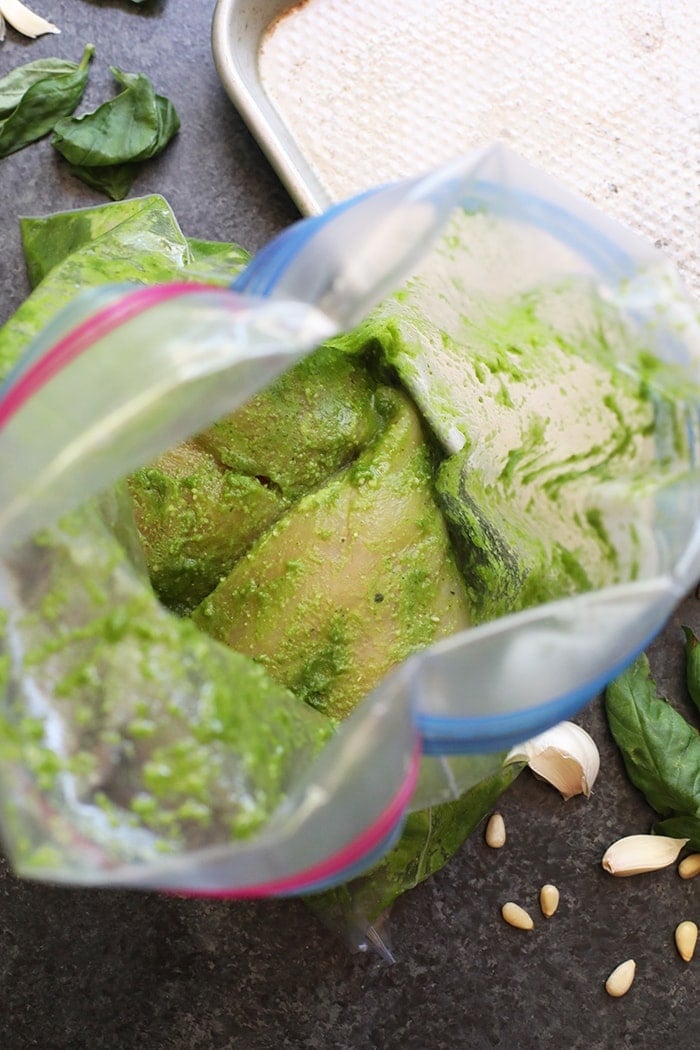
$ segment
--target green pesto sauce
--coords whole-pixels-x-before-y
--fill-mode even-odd
[[[341,610],[331,617],[324,633],[309,654],[303,658],[298,673],[289,683],[291,690],[303,701],[318,709],[323,710],[329,706],[327,702],[339,680],[352,671],[353,663],[346,615]]]
[[[338,350],[322,347],[229,417],[132,476],[129,484],[151,579],[162,602],[181,613],[189,612],[223,579],[256,538],[284,514],[305,493],[322,485],[326,479],[353,460],[379,427],[380,415],[374,401],[375,383],[363,367]]]
[[[204,631],[261,662],[270,673],[300,697],[327,714],[344,718],[361,698],[394,666],[414,651],[470,623],[466,594],[433,493],[431,456],[411,403],[397,392],[385,389],[381,399],[386,416],[383,428],[347,469],[304,498],[264,534],[194,614],[194,622]]]

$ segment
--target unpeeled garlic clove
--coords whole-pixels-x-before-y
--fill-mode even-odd
[[[606,851],[602,859],[602,865],[605,870],[616,876],[630,876],[662,869],[671,865],[675,862],[681,850],[688,842],[687,838],[680,839],[663,836],[641,834],[623,837],[612,844]]]
[[[45,19],[35,13],[19,0],[0,0],[0,20],[2,18],[20,33],[28,37],[33,38],[49,33],[60,33],[60,29]]]
[[[513,748],[506,758],[506,763],[525,761],[536,776],[547,781],[559,790],[565,800],[579,794],[589,796],[600,769],[600,757],[596,744],[586,731],[572,722],[564,721],[523,744]]]

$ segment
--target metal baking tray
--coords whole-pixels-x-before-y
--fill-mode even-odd
[[[696,43],[700,38],[700,4],[692,0],[590,0],[586,4],[557,0],[503,0],[499,4],[444,0],[283,0],[218,0],[212,27],[213,54],[222,83],[303,213],[312,214],[368,186],[421,172],[450,157],[500,140],[660,247],[672,258],[691,290],[700,297],[700,74]]]
[[[278,18],[293,7],[289,0],[219,0],[215,9],[212,28],[212,48],[218,73],[224,87],[302,212],[307,215],[320,213],[332,202],[329,194],[305,157],[284,120],[269,98],[261,82],[259,56],[264,39]]]

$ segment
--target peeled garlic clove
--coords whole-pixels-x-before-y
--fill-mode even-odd
[[[511,750],[506,759],[506,764],[525,760],[534,774],[550,783],[559,790],[565,800],[579,794],[589,796],[600,769],[600,757],[596,744],[587,732],[572,722],[565,721]]]
[[[681,850],[689,840],[653,835],[634,835],[619,839],[608,848],[602,859],[603,869],[616,876],[629,876],[661,869],[669,866],[675,862]]]
[[[33,38],[49,33],[60,33],[60,29],[32,11],[19,0],[0,0],[0,15],[14,28],[23,35]]]

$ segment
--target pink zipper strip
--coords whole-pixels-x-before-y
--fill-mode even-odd
[[[167,891],[170,895],[186,897],[202,897],[222,899],[249,899],[282,895],[301,894],[314,884],[333,879],[340,881],[343,872],[355,866],[392,832],[404,814],[415,789],[419,772],[421,752],[421,740],[417,738],[412,755],[409,769],[398,791],[378,818],[345,846],[330,857],[296,874],[250,887],[230,890],[200,890],[194,889]]]
[[[165,285],[156,285],[138,289],[104,307],[80,323],[57,342],[22,375],[0,403],[0,430],[4,427],[26,402],[63,368],[93,344],[140,313],[170,299],[203,291],[220,293],[225,296],[231,296],[229,289],[218,286],[179,282]]]

